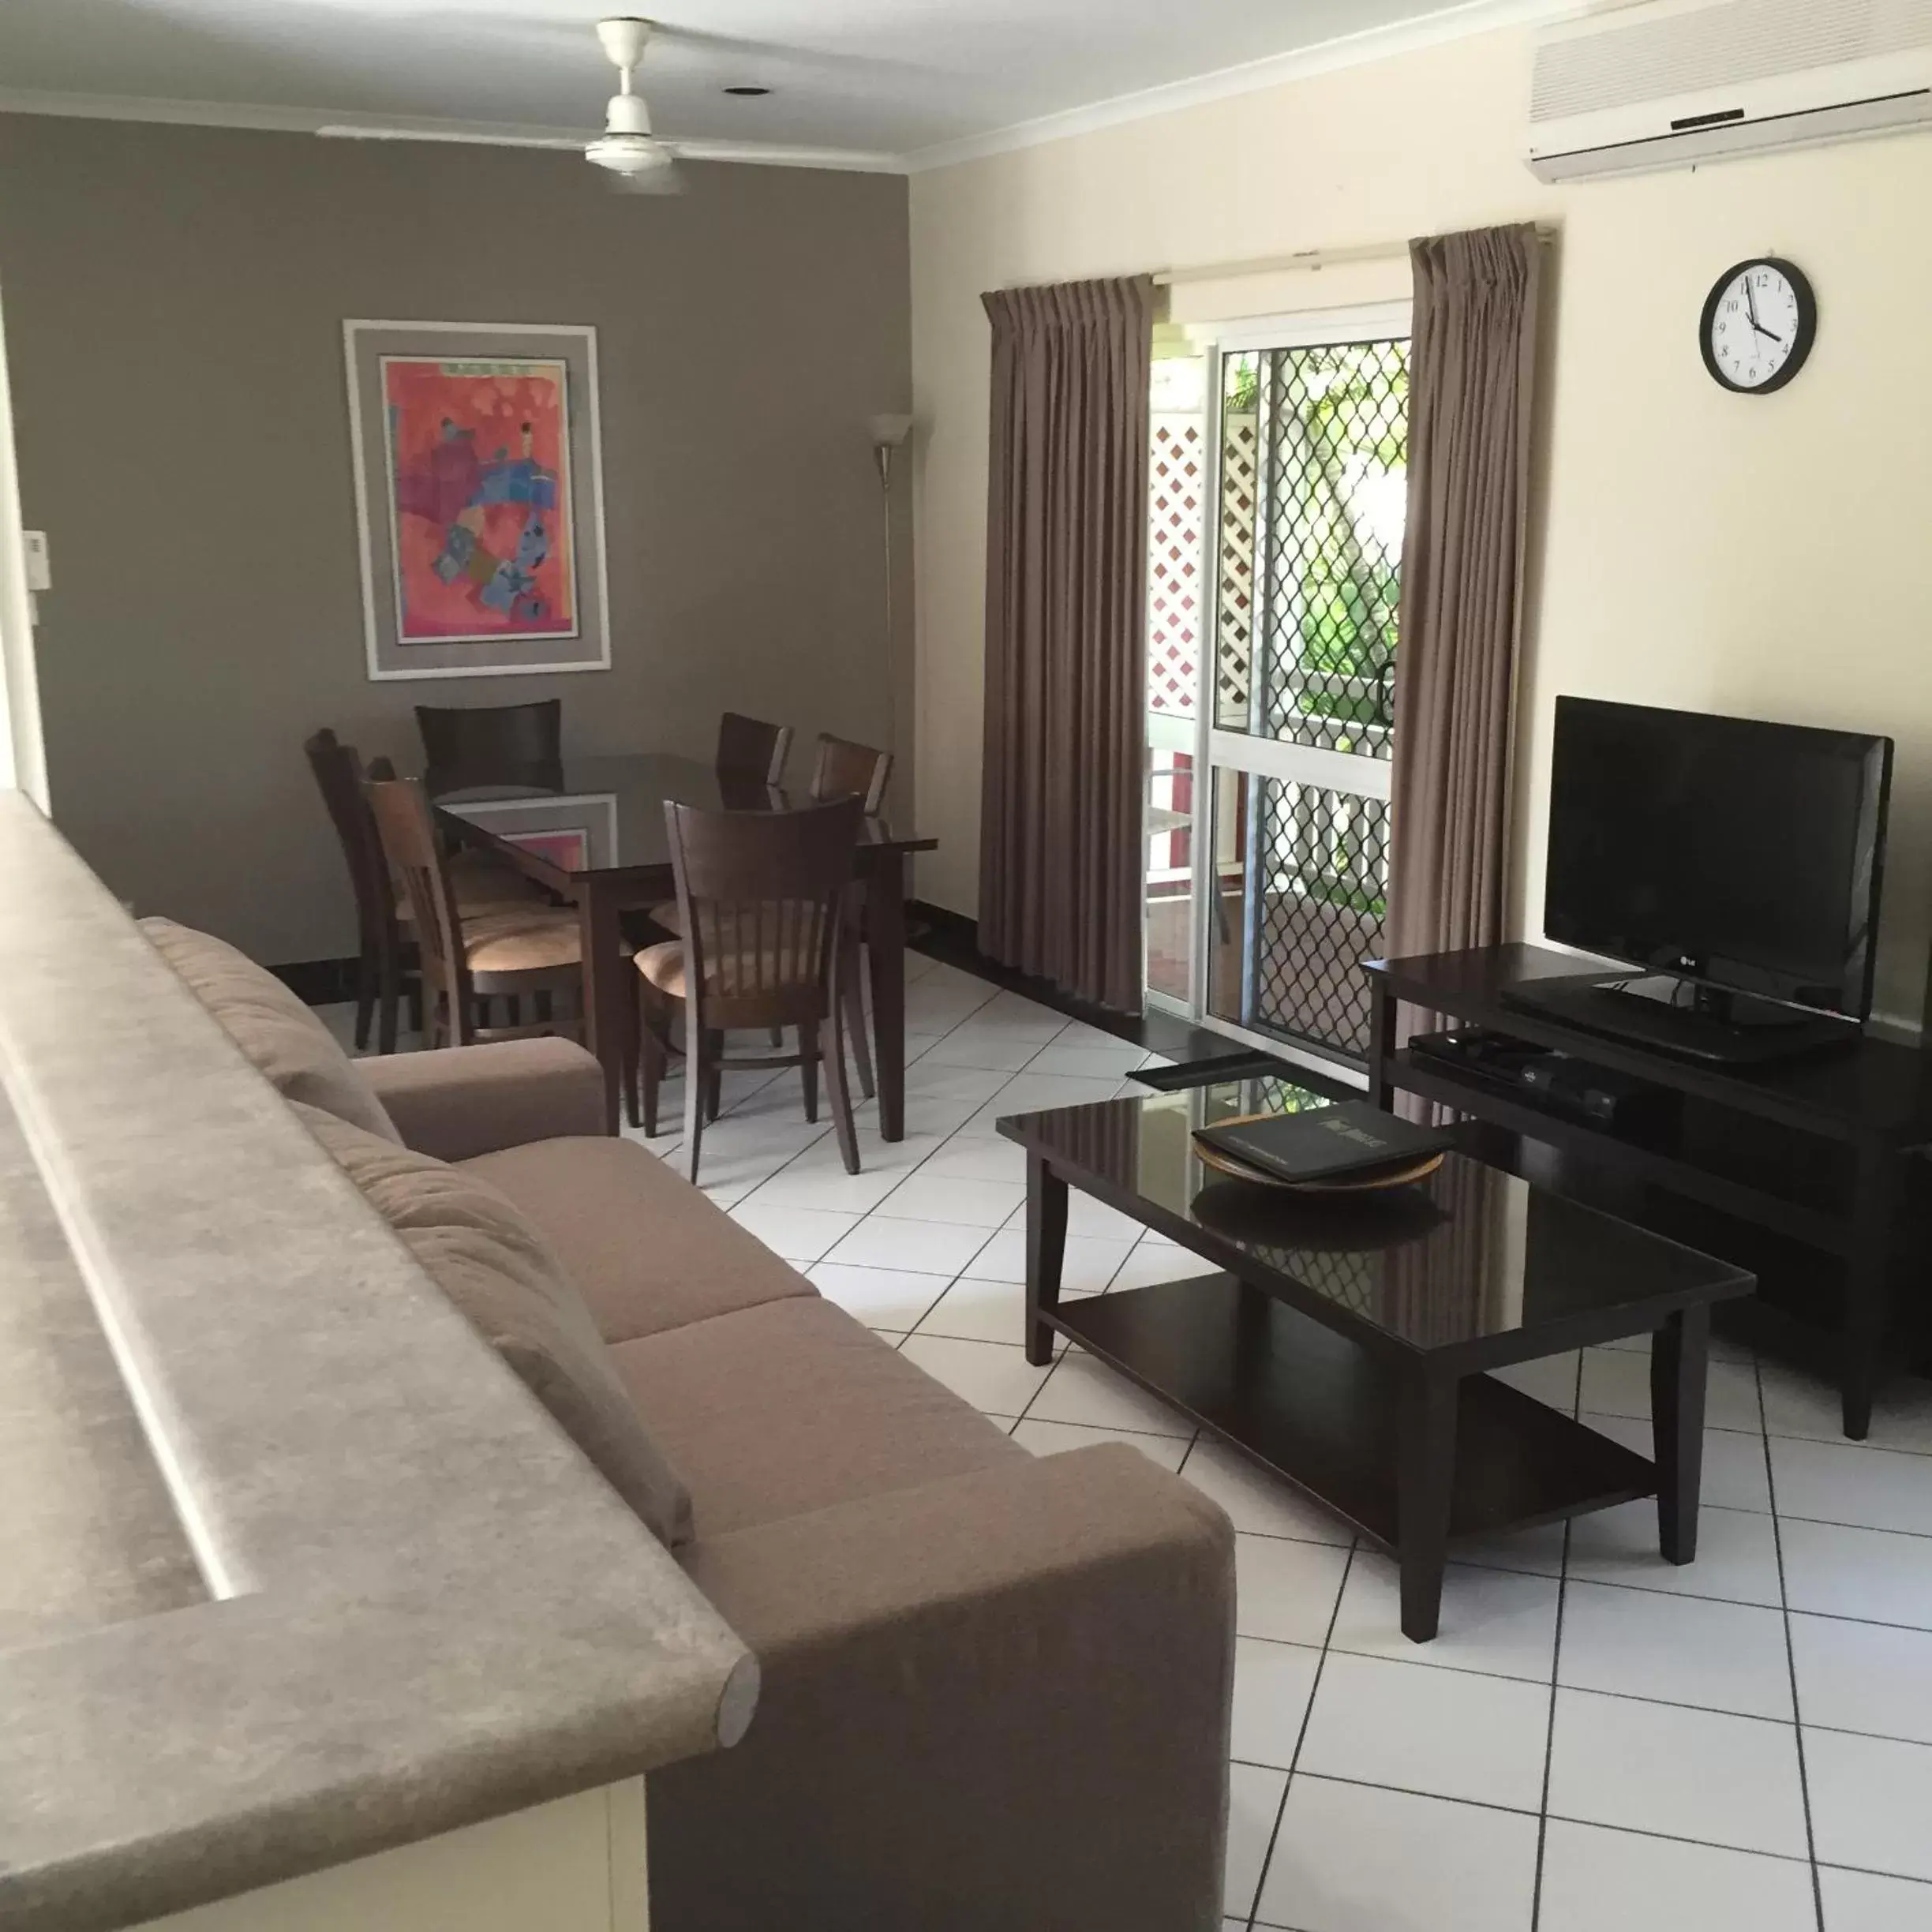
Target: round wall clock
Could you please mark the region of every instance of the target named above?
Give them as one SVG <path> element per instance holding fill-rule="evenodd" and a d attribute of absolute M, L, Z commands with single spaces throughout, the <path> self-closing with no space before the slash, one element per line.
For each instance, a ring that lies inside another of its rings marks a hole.
<path fill-rule="evenodd" d="M 1818 317 L 1814 293 L 1805 274 L 1789 260 L 1765 256 L 1740 263 L 1720 278 L 1705 304 L 1700 329 L 1701 347 L 1707 370 L 1720 385 L 1735 392 L 1762 395 L 1778 390 L 1793 380 L 1807 361 L 1815 340 Z"/>

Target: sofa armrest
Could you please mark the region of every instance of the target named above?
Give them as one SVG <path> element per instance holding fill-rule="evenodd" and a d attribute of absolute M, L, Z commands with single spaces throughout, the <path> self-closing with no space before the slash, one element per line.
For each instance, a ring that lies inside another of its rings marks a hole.
<path fill-rule="evenodd" d="M 653 1780 L 653 1890 L 668 1924 L 684 1904 L 713 1908 L 717 1925 L 836 1923 L 841 1900 L 851 1924 L 1204 1928 L 1219 1926 L 1234 1649 L 1234 1532 L 1206 1497 L 1125 1445 L 1106 1445 L 989 1469 L 702 1541 L 680 1553 L 690 1576 L 761 1661 L 761 1706 L 743 1743 L 702 1766 L 676 1766 Z"/>
<path fill-rule="evenodd" d="M 596 1058 L 573 1041 L 545 1037 L 377 1057 L 358 1062 L 406 1146 L 435 1158 L 454 1161 L 532 1141 L 605 1134 L 604 1074 Z"/>

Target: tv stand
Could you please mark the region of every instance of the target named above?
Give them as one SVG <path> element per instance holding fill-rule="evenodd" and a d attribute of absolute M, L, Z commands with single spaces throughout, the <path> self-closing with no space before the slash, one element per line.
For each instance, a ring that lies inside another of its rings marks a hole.
<path fill-rule="evenodd" d="M 1599 972 L 1531 980 L 1503 990 L 1503 1003 L 1527 1011 L 1541 1013 L 1584 1031 L 1637 1043 L 1659 1051 L 1717 1065 L 1756 1065 L 1853 1046 L 1862 1038 L 1857 1023 L 1835 1016 L 1807 1013 L 1746 994 L 1663 975 L 1608 975 Z"/>
<path fill-rule="evenodd" d="M 1914 1361 L 1927 1342 L 1924 1271 L 1932 1245 L 1921 1151 L 1932 1146 L 1932 1053 L 1855 1033 L 1837 1050 L 1756 1061 L 1704 1060 L 1620 1031 L 1602 1032 L 1570 1017 L 1573 994 L 1601 988 L 1612 968 L 1582 976 L 1575 957 L 1521 943 L 1365 964 L 1371 985 L 1370 1098 L 1386 1107 L 1401 1089 L 1455 1110 L 1471 1152 L 1754 1272 L 1760 1297 L 1735 1305 L 1767 1346 L 1786 1346 L 1814 1366 L 1822 1355 L 1837 1368 L 1846 1435 L 1865 1437 L 1881 1365 Z M 1537 1094 L 1489 1082 L 1398 1043 L 1398 1004 L 1571 1054 L 1642 1082 L 1653 1103 L 1632 1109 L 1621 1125 L 1555 1112 Z"/>

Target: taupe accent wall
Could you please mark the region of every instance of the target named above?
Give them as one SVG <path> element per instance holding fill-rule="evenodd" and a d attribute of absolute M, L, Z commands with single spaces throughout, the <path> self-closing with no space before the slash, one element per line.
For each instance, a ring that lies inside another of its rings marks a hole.
<path fill-rule="evenodd" d="M 899 506 L 894 705 L 887 701 L 881 497 L 865 418 L 907 406 L 910 391 L 907 184 L 899 178 L 710 164 L 689 167 L 690 192 L 676 200 L 616 197 L 575 157 L 522 151 L 351 144 L 299 136 L 0 115 L 0 273 L 26 524 L 49 533 L 55 589 L 39 600 L 39 672 L 54 819 L 116 892 L 139 907 L 216 931 L 271 963 L 335 957 L 354 949 L 351 902 L 301 741 L 326 724 L 369 754 L 416 757 L 413 705 L 562 698 L 569 747 L 708 752 L 726 706 L 795 723 L 799 782 L 818 730 L 882 743 L 893 710 L 910 754 L 910 516 Z M 609 672 L 373 683 L 366 680 L 341 323 L 349 316 L 593 324 L 598 332 L 614 661 Z"/>

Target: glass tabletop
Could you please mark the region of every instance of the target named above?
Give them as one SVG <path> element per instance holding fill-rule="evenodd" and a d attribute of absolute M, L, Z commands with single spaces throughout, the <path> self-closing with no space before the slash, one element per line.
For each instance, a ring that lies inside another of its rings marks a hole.
<path fill-rule="evenodd" d="M 721 772 L 710 764 L 664 753 L 568 755 L 555 764 L 498 772 L 484 783 L 475 774 L 426 770 L 423 781 L 438 809 L 496 840 L 519 846 L 570 874 L 670 866 L 664 808 L 666 799 L 710 810 L 790 811 L 810 804 L 803 787 L 788 790 L 769 787 L 755 777 Z M 930 848 L 937 841 L 921 839 L 890 811 L 865 820 L 862 843 L 904 850 Z"/>
<path fill-rule="evenodd" d="M 1642 1302 L 1727 1298 L 1750 1292 L 1754 1279 L 1743 1271 L 1455 1153 L 1425 1182 L 1354 1196 L 1297 1193 L 1226 1177 L 1200 1159 L 1192 1136 L 1196 1128 L 1256 1114 L 1311 1110 L 1334 1104 L 1329 1097 L 1269 1077 L 1008 1118 L 1001 1132 L 1050 1160 L 1064 1176 L 1227 1271 L 1306 1306 L 1325 1301 L 1330 1314 L 1421 1351 L 1502 1338 Z M 1177 1256 L 1176 1279 L 1188 1271 Z"/>

